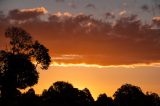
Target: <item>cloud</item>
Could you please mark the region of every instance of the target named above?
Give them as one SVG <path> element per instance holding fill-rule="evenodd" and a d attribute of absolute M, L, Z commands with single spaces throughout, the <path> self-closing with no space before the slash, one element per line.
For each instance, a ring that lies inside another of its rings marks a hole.
<path fill-rule="evenodd" d="M 70 2 L 69 4 L 68 2 L 68 6 L 74 9 L 78 8 L 78 5 L 75 3 L 74 2 Z"/>
<path fill-rule="evenodd" d="M 97 68 L 108 68 L 106 69 L 111 68 L 129 68 L 144 67 L 160 67 L 160 63 L 156 63 L 144 64 L 138 64 L 124 65 L 106 65 L 108 66 L 102 65 L 92 64 L 80 63 L 74 64 L 70 63 L 66 64 L 67 63 L 62 63 L 52 62 L 50 66 L 54 66 L 55 68 L 55 66 L 60 67 L 82 67 Z"/>
<path fill-rule="evenodd" d="M 105 13 L 105 18 L 108 19 L 114 19 L 115 17 L 114 13 L 112 12 L 109 12 Z"/>
<path fill-rule="evenodd" d="M 156 16 L 158 17 L 153 17 L 153 20 L 156 21 L 160 21 L 160 16 Z"/>
<path fill-rule="evenodd" d="M 146 4 L 145 4 L 141 6 L 141 9 L 144 11 L 149 12 L 150 11 L 150 7 Z"/>
<path fill-rule="evenodd" d="M 150 6 L 151 9 L 149 10 L 151 11 L 153 16 L 155 16 L 155 14 L 159 14 L 160 10 L 160 0 L 150 0 L 151 3 L 150 4 L 151 8 Z"/>
<path fill-rule="evenodd" d="M 67 12 L 61 13 L 63 12 L 57 12 L 53 14 L 54 16 L 61 17 L 72 17 L 73 15 L 71 13 Z"/>
<path fill-rule="evenodd" d="M 81 59 L 83 57 L 79 55 L 69 54 L 64 54 L 62 55 L 54 56 L 53 59 L 54 61 L 59 60 L 63 61 L 64 60 L 70 60 Z"/>
<path fill-rule="evenodd" d="M 94 4 L 90 3 L 86 5 L 86 8 L 89 8 L 96 9 L 96 6 Z"/>
<path fill-rule="evenodd" d="M 0 11 L 0 21 L 4 21 L 5 17 L 4 13 L 2 12 L 4 11 Z"/>
<path fill-rule="evenodd" d="M 65 0 L 54 0 L 57 2 L 65 2 Z"/>
<path fill-rule="evenodd" d="M 126 15 L 127 11 L 125 10 L 121 11 L 120 10 L 119 15 L 122 16 Z"/>
<path fill-rule="evenodd" d="M 67 12 L 56 12 L 54 13 L 49 15 L 49 16 L 48 20 L 52 22 L 60 22 L 64 21 L 62 22 L 66 21 L 71 20 L 73 18 L 78 17 L 76 16 L 81 16 L 82 15 L 83 17 L 83 13 L 71 14 L 73 13 Z M 68 19 L 69 20 L 67 20 L 67 19 Z"/>
<path fill-rule="evenodd" d="M 157 26 L 160 27 L 160 16 L 156 16 L 152 18 L 153 23 Z"/>
<path fill-rule="evenodd" d="M 136 15 L 126 16 L 120 17 L 115 19 L 115 23 L 114 26 L 110 23 L 96 19 L 90 15 L 87 15 L 83 13 L 79 14 L 74 14 L 67 12 L 61 13 L 63 12 L 56 12 L 48 16 L 48 20 L 41 20 L 37 19 L 33 20 L 28 20 L 24 23 L 10 23 L 11 19 L 6 16 L 2 18 L 6 20 L 4 24 L 4 22 L 0 21 L 1 26 L 0 27 L 0 35 L 4 35 L 4 31 L 6 27 L 12 25 L 19 26 L 27 30 L 33 37 L 33 38 L 38 40 L 45 45 L 50 51 L 52 57 L 53 55 L 53 60 L 59 63 L 83 63 L 105 65 L 118 65 L 144 63 L 146 64 L 160 62 L 160 29 L 153 28 L 152 24 L 143 24 Z M 0 46 L 6 44 L 4 38 L 0 37 Z M 159 21 L 159 17 L 154 17 L 153 20 Z M 28 12 L 24 12 L 24 17 L 28 16 Z"/>
<path fill-rule="evenodd" d="M 8 18 L 14 20 L 18 20 L 22 21 L 35 18 L 39 17 L 39 16 L 44 14 L 48 12 L 46 8 L 42 7 L 37 8 L 25 9 L 16 9 L 9 11 L 9 13 Z"/>
<path fill-rule="evenodd" d="M 42 7 L 40 7 L 38 8 L 25 9 L 21 9 L 20 12 L 25 12 L 23 13 L 27 12 L 25 13 L 29 12 L 33 12 L 42 13 L 43 14 L 48 12 L 46 8 Z"/>

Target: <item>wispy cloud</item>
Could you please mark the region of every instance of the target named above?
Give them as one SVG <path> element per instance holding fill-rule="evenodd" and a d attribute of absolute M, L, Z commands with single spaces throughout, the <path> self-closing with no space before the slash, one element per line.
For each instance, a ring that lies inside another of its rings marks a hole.
<path fill-rule="evenodd" d="M 146 4 L 145 4 L 141 6 L 141 8 L 143 11 L 150 12 L 150 7 Z"/>
<path fill-rule="evenodd" d="M 119 13 L 120 16 L 123 16 L 127 14 L 127 11 L 125 10 L 121 11 Z"/>
<path fill-rule="evenodd" d="M 78 4 L 74 3 L 75 2 L 72 2 L 68 3 L 68 6 L 75 9 L 78 8 Z"/>
<path fill-rule="evenodd" d="M 69 63 L 61 63 L 53 62 L 53 64 L 52 62 L 50 66 L 59 67 L 80 67 L 95 68 L 130 68 L 145 67 L 160 67 L 160 63 L 156 63 L 144 64 L 139 64 L 125 65 L 110 65 L 106 66 L 102 65 L 92 64 L 81 63 L 77 64 Z"/>
<path fill-rule="evenodd" d="M 105 13 L 105 18 L 108 19 L 114 19 L 115 17 L 115 16 L 114 12 L 109 12 Z"/>
<path fill-rule="evenodd" d="M 152 18 L 154 19 L 152 20 L 156 21 L 160 21 L 160 16 L 157 16 Z"/>
<path fill-rule="evenodd" d="M 160 27 L 160 16 L 154 16 L 156 17 L 152 17 L 154 18 L 152 19 L 154 24 L 159 27 Z"/>
<path fill-rule="evenodd" d="M 65 2 L 65 0 L 54 0 L 57 2 Z"/>
<path fill-rule="evenodd" d="M 82 57 L 83 56 L 72 54 L 62 54 L 64 55 L 55 56 L 51 59 L 53 59 L 53 61 L 59 60 L 63 61 L 64 60 L 72 60 L 81 59 Z"/>
<path fill-rule="evenodd" d="M 57 12 L 53 14 L 54 16 L 61 17 L 72 17 L 73 15 L 71 13 L 67 12 L 61 13 L 63 12 Z"/>
<path fill-rule="evenodd" d="M 86 5 L 86 8 L 89 8 L 96 9 L 96 6 L 94 4 L 90 3 Z"/>

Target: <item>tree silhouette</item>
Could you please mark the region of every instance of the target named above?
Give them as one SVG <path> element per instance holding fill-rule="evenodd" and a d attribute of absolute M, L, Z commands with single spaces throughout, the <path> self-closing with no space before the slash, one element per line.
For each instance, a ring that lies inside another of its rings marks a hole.
<path fill-rule="evenodd" d="M 108 95 L 105 94 L 100 94 L 96 101 L 96 106 L 114 106 L 114 104 L 112 98 L 106 96 Z"/>
<path fill-rule="evenodd" d="M 145 105 L 148 106 L 160 106 L 160 96 L 159 98 L 158 94 L 154 93 L 151 93 L 147 92 L 146 96 L 146 100 Z"/>
<path fill-rule="evenodd" d="M 71 84 L 67 82 L 62 81 L 58 81 L 54 83 L 53 84 L 53 85 L 49 87 L 49 89 L 48 90 L 44 90 L 42 94 L 42 99 L 44 103 L 47 103 L 59 106 L 66 106 L 64 105 L 69 106 L 93 106 L 94 102 L 94 100 L 88 89 L 86 88 L 83 90 L 78 90 L 78 89 L 73 87 L 72 84 Z"/>
<path fill-rule="evenodd" d="M 10 45 L 8 50 L 1 50 L 0 53 L 0 85 L 1 97 L 13 97 L 17 95 L 17 88 L 22 89 L 24 89 L 29 86 L 32 86 L 38 82 L 38 73 L 36 69 L 37 65 L 40 64 L 42 69 L 47 69 L 51 61 L 50 57 L 48 53 L 48 49 L 37 41 L 33 41 L 31 35 L 24 30 L 18 27 L 11 27 L 7 29 L 5 33 L 5 36 L 10 39 Z M 37 64 L 35 66 L 33 63 L 34 60 Z"/>
<path fill-rule="evenodd" d="M 144 102 L 145 102 L 144 100 L 145 96 L 139 87 L 129 84 L 124 84 L 126 85 L 123 85 L 115 92 L 113 96 L 114 96 L 114 102 L 115 102 L 117 106 L 144 106 Z"/>
<path fill-rule="evenodd" d="M 77 89 L 72 86 L 73 85 L 67 82 L 62 81 L 58 81 L 53 84 L 53 88 L 54 88 L 57 93 L 58 91 L 59 96 L 59 100 L 65 102 L 63 103 L 68 102 L 68 104 L 73 105 L 76 100 L 78 100 L 78 95 L 77 97 L 78 93 L 78 89 Z"/>
<path fill-rule="evenodd" d="M 41 68 L 43 69 L 47 69 L 50 63 L 51 62 L 50 57 L 48 53 L 49 50 L 43 45 L 41 44 L 37 41 L 33 41 L 31 35 L 27 32 L 21 28 L 17 27 L 10 27 L 6 30 L 5 35 L 8 38 L 10 38 L 10 50 L 7 50 L 10 52 L 14 54 L 25 54 L 30 59 L 36 60 L 37 64 L 41 64 Z"/>
<path fill-rule="evenodd" d="M 94 100 L 88 88 L 84 88 L 80 93 L 81 93 L 81 98 L 85 104 L 83 105 L 92 106 L 94 102 Z"/>
<path fill-rule="evenodd" d="M 15 94 L 17 90 L 16 88 L 24 89 L 25 88 L 28 86 L 31 86 L 37 83 L 38 81 L 38 72 L 37 72 L 35 67 L 28 58 L 28 57 L 22 54 L 18 54 L 14 55 L 11 53 L 7 53 L 5 64 L 6 66 L 4 70 L 3 75 L 1 77 L 1 82 L 3 89 L 2 94 L 8 97 L 8 96 L 17 95 Z M 3 92 L 6 92 L 6 94 L 3 94 Z M 7 91 L 4 91 L 5 90 Z"/>

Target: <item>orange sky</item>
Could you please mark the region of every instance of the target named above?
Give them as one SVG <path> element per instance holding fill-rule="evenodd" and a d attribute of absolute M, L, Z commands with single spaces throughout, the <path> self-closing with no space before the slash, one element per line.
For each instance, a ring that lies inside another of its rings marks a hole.
<path fill-rule="evenodd" d="M 0 50 L 9 47 L 8 42 L 4 37 L 5 29 L 9 26 L 18 26 L 23 28 L 32 35 L 33 39 L 38 41 L 43 44 L 49 49 L 53 62 L 63 63 L 69 65 L 53 65 L 46 71 L 39 70 L 40 74 L 40 78 L 38 83 L 35 87 L 37 93 L 41 93 L 42 90 L 49 87 L 53 82 L 60 81 L 67 81 L 71 83 L 76 87 L 82 89 L 86 87 L 90 89 L 95 99 L 100 93 L 107 93 L 110 97 L 123 83 L 130 83 L 141 87 L 144 92 L 149 91 L 160 93 L 160 77 L 159 64 L 150 64 L 153 63 L 160 63 L 160 4 L 159 0 L 85 0 L 34 0 L 0 0 Z"/>
<path fill-rule="evenodd" d="M 44 89 L 48 89 L 54 82 L 59 81 L 67 81 L 73 84 L 73 86 L 79 88 L 79 89 L 83 89 L 86 87 L 90 90 L 95 100 L 100 93 L 105 93 L 109 96 L 112 96 L 115 91 L 123 84 L 128 83 L 141 87 L 144 93 L 148 91 L 153 92 L 160 93 L 160 84 L 159 86 L 160 76 L 159 65 L 147 66 L 142 66 L 126 67 L 122 66 L 116 67 L 102 67 L 92 66 L 92 64 L 90 68 L 88 64 L 88 67 L 82 65 L 80 66 L 68 66 L 66 65 L 65 67 L 56 65 L 55 66 L 51 66 L 47 71 L 40 71 L 40 78 L 38 84 L 33 87 L 35 88 L 37 93 L 40 95 L 43 90 Z"/>

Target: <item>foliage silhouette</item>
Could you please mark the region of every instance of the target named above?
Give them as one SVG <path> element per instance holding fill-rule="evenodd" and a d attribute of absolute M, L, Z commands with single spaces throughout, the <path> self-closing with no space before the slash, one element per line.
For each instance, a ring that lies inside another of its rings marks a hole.
<path fill-rule="evenodd" d="M 145 95 L 143 93 L 139 87 L 129 84 L 124 84 L 126 85 L 123 85 L 115 92 L 113 96 L 114 96 L 114 100 L 117 106 L 144 106 L 145 101 L 144 100 Z"/>
<path fill-rule="evenodd" d="M 38 81 L 38 73 L 36 69 L 37 65 L 40 64 L 42 69 L 46 69 L 48 68 L 51 61 L 50 57 L 48 53 L 48 49 L 37 41 L 33 41 L 31 35 L 21 28 L 17 27 L 11 27 L 6 30 L 5 35 L 10 40 L 9 43 L 9 47 L 11 47 L 7 50 L 1 50 L 0 53 L 0 85 L 1 97 L 4 98 L 12 98 L 16 96 L 17 96 L 18 89 L 25 89 L 26 87 L 35 85 Z M 35 66 L 32 61 L 38 62 L 37 63 Z"/>
<path fill-rule="evenodd" d="M 154 93 L 148 93 L 147 91 L 146 98 L 146 106 L 160 106 L 160 96 L 159 98 L 158 94 Z"/>
<path fill-rule="evenodd" d="M 12 93 L 16 93 L 17 88 L 23 89 L 27 87 L 27 86 L 31 86 L 37 83 L 38 81 L 38 72 L 37 72 L 35 67 L 34 64 L 32 64 L 30 60 L 26 56 L 22 54 L 18 54 L 14 55 L 12 53 L 8 53 L 6 57 L 5 57 L 6 59 L 4 64 L 6 65 L 6 69 L 5 67 L 3 74 L 2 72 L 1 80 L 2 78 L 1 83 L 3 88 L 2 92 L 2 96 L 4 96 L 4 95 L 8 97 L 14 95 L 12 96 L 17 95 Z M 8 94 L 3 94 L 3 92 L 5 92 Z"/>
<path fill-rule="evenodd" d="M 72 106 L 92 106 L 94 104 L 94 100 L 88 89 L 82 90 L 83 91 L 76 89 L 78 88 L 74 88 L 70 83 L 61 81 L 59 81 L 55 82 L 52 86 L 50 86 L 48 90 L 44 90 L 42 94 L 43 101 L 46 103 L 50 103 L 55 105 L 66 106 L 64 105 L 69 106 L 67 105 Z"/>
<path fill-rule="evenodd" d="M 105 94 L 100 94 L 95 103 L 96 105 L 97 106 L 114 106 L 114 105 L 113 101 L 111 97 L 107 97 L 107 95 Z"/>
<path fill-rule="evenodd" d="M 19 95 L 16 99 L 10 99 L 6 101 L 1 99 L 0 100 L 0 105 L 5 106 L 22 106 L 20 105 L 26 106 L 30 105 L 47 106 L 53 106 L 51 105 L 58 106 L 123 106 L 160 106 L 160 97 L 155 93 L 151 93 L 143 94 L 143 93 L 139 87 L 128 84 L 123 85 L 115 92 L 114 97 L 113 99 L 105 94 L 100 94 L 96 101 L 93 98 L 89 90 L 86 88 L 82 90 L 80 90 L 76 88 L 73 87 L 70 83 L 61 81 L 58 81 L 52 84 L 48 89 L 44 90 L 42 94 L 40 95 L 36 95 L 34 89 L 29 89 L 26 93 L 20 94 Z"/>

